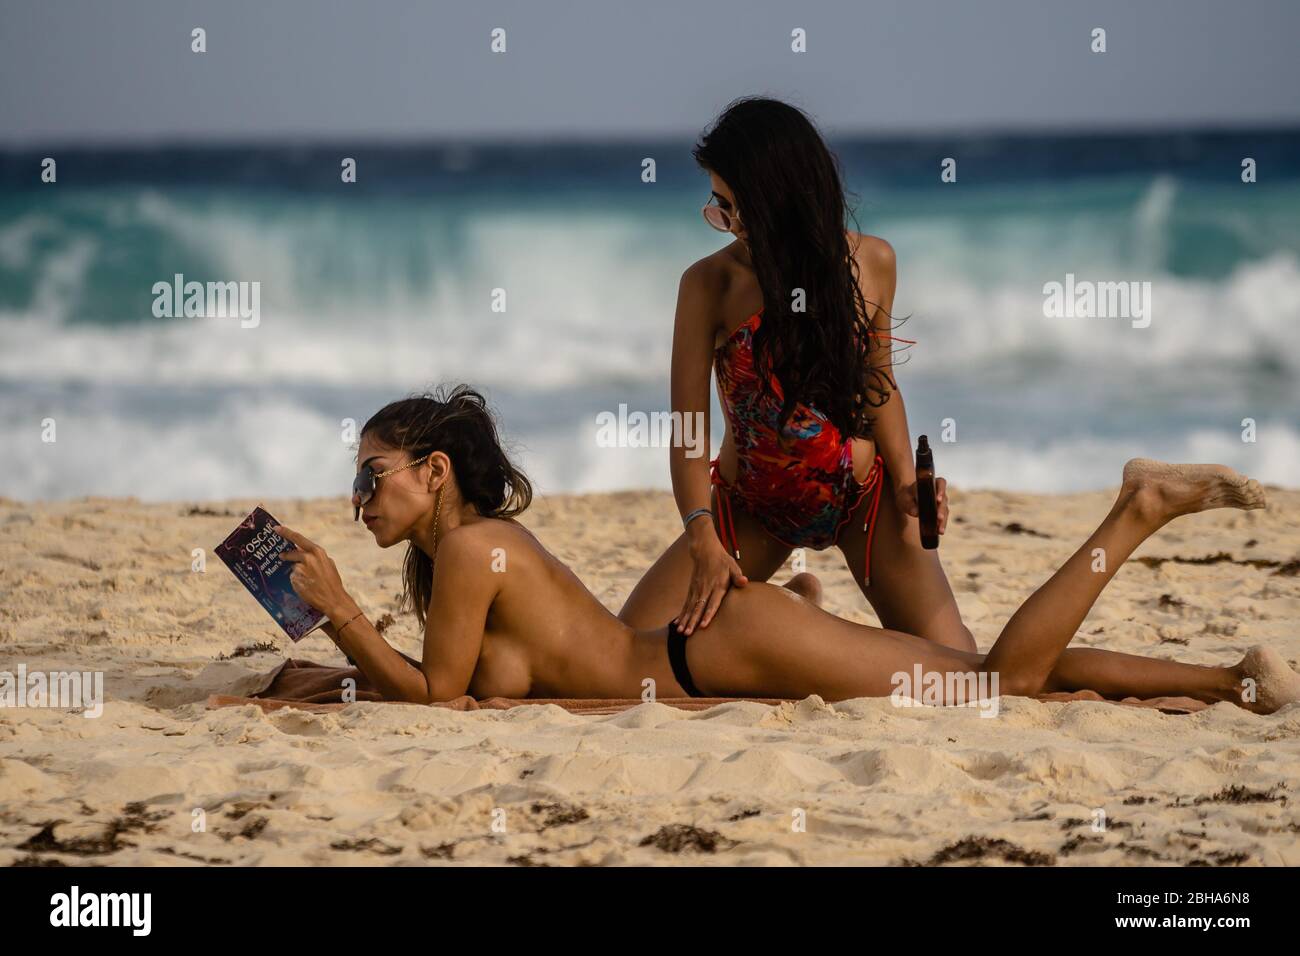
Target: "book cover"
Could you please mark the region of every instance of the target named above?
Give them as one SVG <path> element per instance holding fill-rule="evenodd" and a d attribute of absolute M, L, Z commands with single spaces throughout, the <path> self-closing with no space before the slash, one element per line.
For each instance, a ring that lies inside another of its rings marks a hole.
<path fill-rule="evenodd" d="M 325 616 L 300 598 L 293 589 L 290 580 L 293 565 L 280 559 L 280 553 L 295 546 L 272 530 L 279 522 L 260 506 L 252 511 L 216 549 L 217 554 L 246 588 L 270 614 L 289 637 L 296 642 L 325 622 Z"/>

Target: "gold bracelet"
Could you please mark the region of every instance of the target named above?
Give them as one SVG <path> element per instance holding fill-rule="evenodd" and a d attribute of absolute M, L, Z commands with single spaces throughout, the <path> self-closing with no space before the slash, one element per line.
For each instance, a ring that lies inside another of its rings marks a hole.
<path fill-rule="evenodd" d="M 341 635 L 344 628 L 345 628 L 359 617 L 364 615 L 364 611 L 359 611 L 359 612 L 342 625 L 336 629 L 336 633 Z"/>

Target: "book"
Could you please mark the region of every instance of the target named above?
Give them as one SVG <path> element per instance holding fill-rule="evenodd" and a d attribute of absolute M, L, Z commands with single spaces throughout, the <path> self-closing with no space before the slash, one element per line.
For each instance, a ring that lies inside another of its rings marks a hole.
<path fill-rule="evenodd" d="M 272 530 L 279 523 L 263 507 L 257 506 L 215 550 L 236 577 L 270 614 L 285 633 L 296 642 L 326 622 L 326 616 L 304 601 L 296 594 L 290 582 L 292 563 L 281 560 L 279 554 L 295 546 Z"/>

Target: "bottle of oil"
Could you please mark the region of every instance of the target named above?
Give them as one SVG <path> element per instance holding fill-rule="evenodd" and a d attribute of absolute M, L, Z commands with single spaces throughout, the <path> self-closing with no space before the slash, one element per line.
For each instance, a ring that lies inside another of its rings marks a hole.
<path fill-rule="evenodd" d="M 926 549 L 937 549 L 939 541 L 933 454 L 926 435 L 920 435 L 916 452 L 916 478 L 918 513 L 922 546 Z"/>

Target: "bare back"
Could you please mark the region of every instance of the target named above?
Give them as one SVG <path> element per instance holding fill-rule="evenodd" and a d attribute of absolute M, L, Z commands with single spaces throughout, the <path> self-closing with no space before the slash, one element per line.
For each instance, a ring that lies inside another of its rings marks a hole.
<path fill-rule="evenodd" d="M 625 690 L 628 659 L 634 632 L 606 609 L 567 566 L 546 550 L 528 530 L 515 521 L 484 518 L 452 530 L 440 550 L 439 563 L 454 554 L 454 565 L 442 568 L 449 573 L 452 594 L 468 575 L 498 575 L 498 588 L 483 620 L 482 643 L 468 692 L 479 699 L 495 696 L 515 698 L 561 696 L 617 697 Z M 438 641 L 438 607 L 431 608 L 427 640 Z"/>

